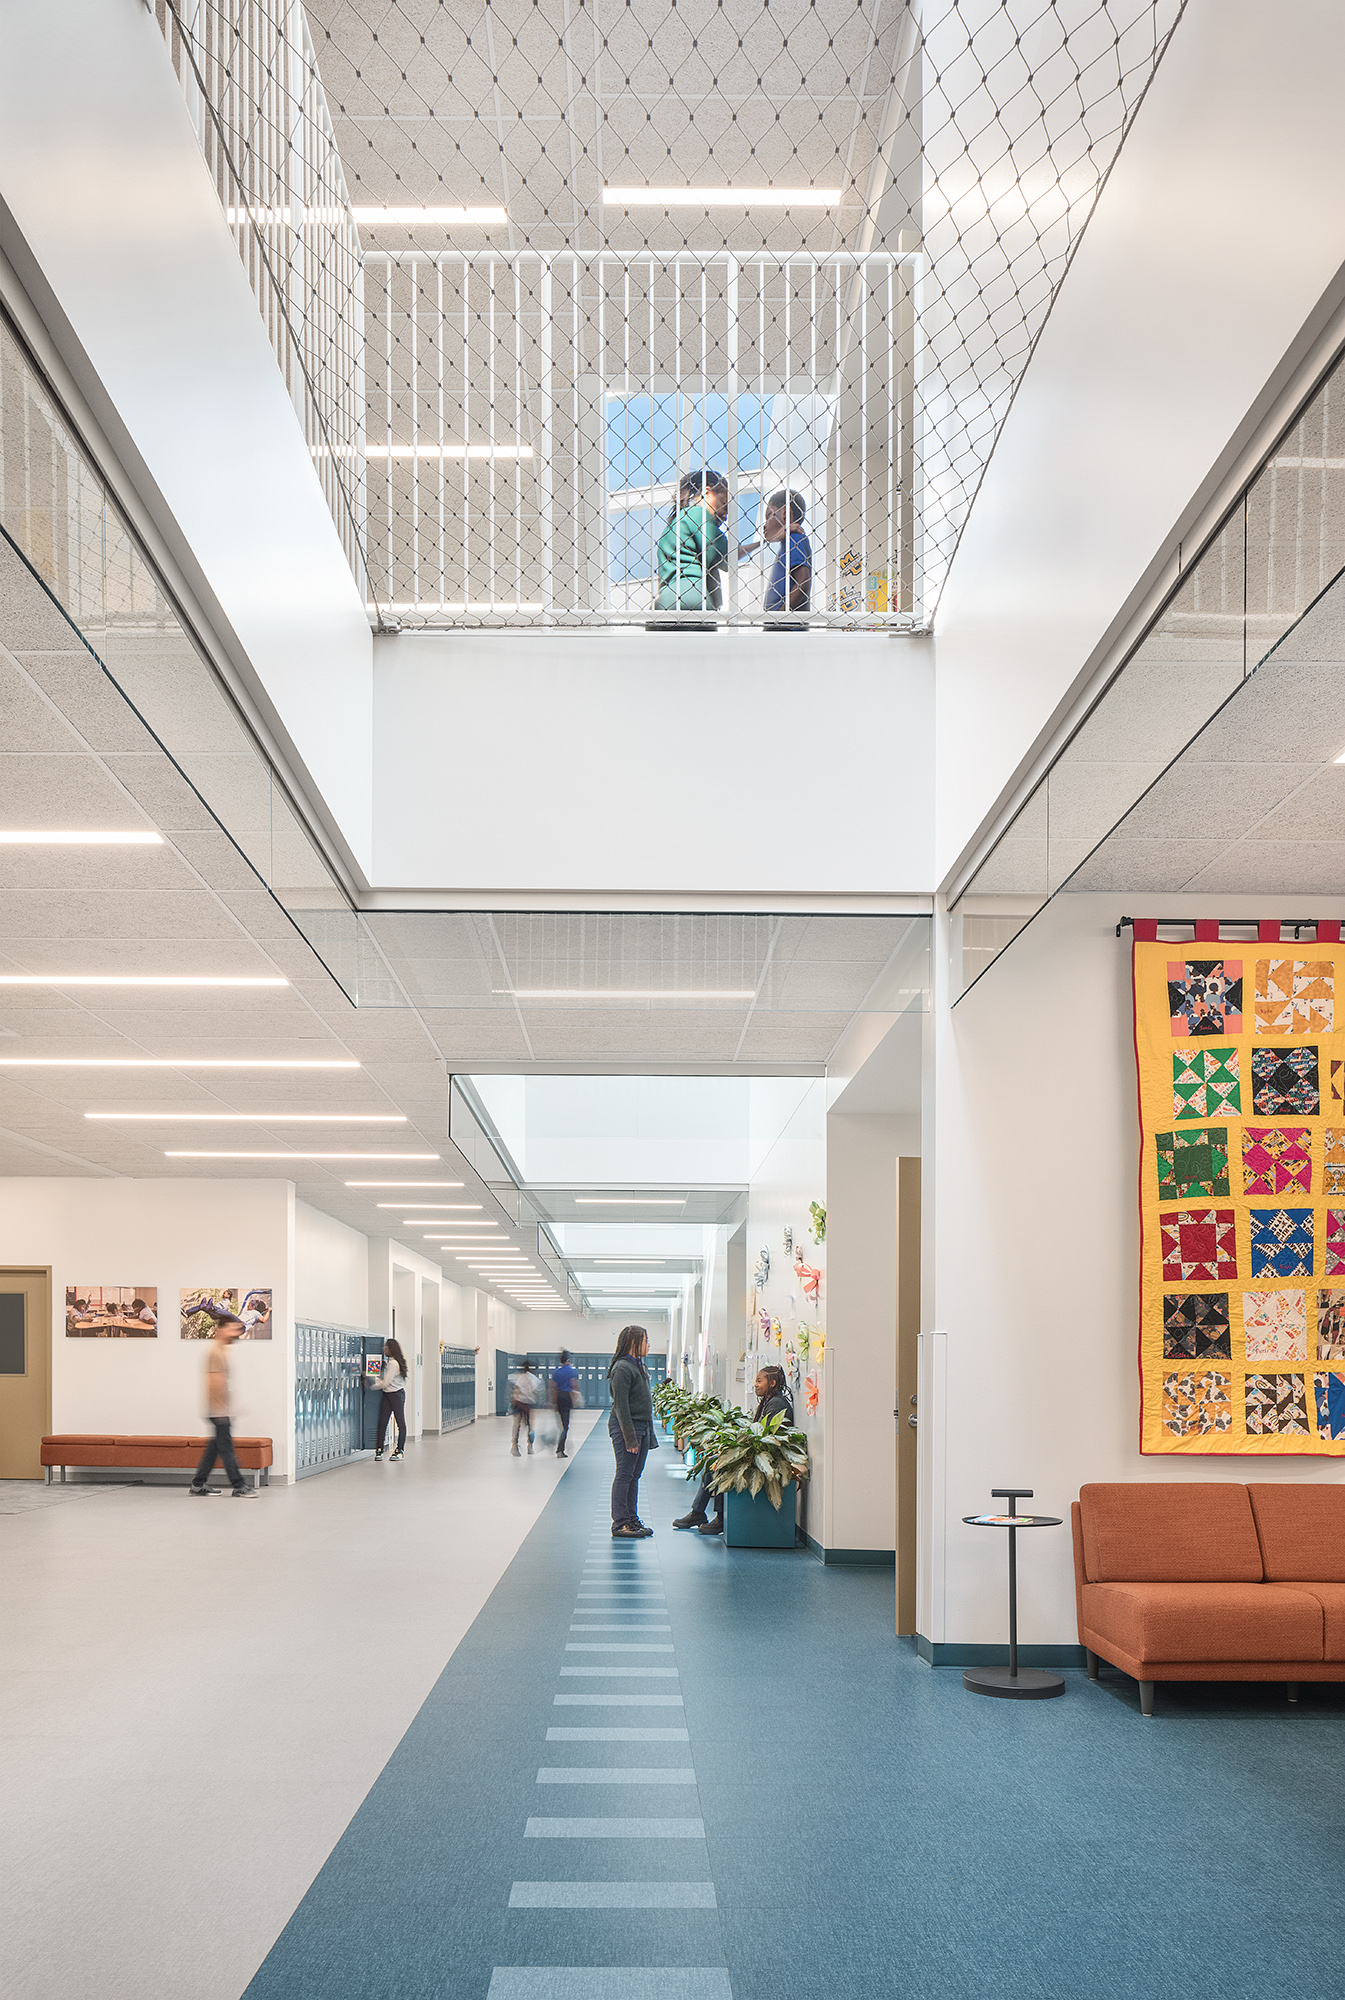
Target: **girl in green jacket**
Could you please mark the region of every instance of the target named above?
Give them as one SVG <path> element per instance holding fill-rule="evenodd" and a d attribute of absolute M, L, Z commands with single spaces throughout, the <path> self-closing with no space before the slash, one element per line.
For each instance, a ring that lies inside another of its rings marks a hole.
<path fill-rule="evenodd" d="M 722 524 L 728 512 L 728 486 L 723 474 L 710 470 L 686 474 L 679 484 L 676 502 L 657 546 L 658 576 L 657 609 L 668 611 L 718 610 L 722 600 L 722 576 L 728 560 L 728 541 Z"/>

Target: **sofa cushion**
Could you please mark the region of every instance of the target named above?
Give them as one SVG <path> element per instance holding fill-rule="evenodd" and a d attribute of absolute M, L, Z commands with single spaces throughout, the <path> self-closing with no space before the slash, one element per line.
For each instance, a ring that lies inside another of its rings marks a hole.
<path fill-rule="evenodd" d="M 1261 1547 L 1266 1580 L 1294 1580 L 1308 1578 L 1345 1584 L 1345 1487 L 1339 1484 L 1255 1483 L 1248 1488 Z"/>
<path fill-rule="evenodd" d="M 1323 1659 L 1323 1609 L 1309 1588 L 1277 1584 L 1130 1582 L 1085 1585 L 1082 1590 L 1084 1627 L 1139 1660 L 1158 1662 L 1317 1660 Z"/>
<path fill-rule="evenodd" d="M 1323 1658 L 1329 1662 L 1345 1662 L 1345 1582 L 1295 1581 L 1286 1582 L 1284 1587 L 1314 1598 L 1320 1606 L 1323 1614 Z"/>
<path fill-rule="evenodd" d="M 1263 1576 L 1261 1552 L 1246 1486 L 1226 1482 L 1089 1483 L 1080 1489 L 1080 1502 L 1086 1576 L 1090 1582 L 1259 1582 Z"/>

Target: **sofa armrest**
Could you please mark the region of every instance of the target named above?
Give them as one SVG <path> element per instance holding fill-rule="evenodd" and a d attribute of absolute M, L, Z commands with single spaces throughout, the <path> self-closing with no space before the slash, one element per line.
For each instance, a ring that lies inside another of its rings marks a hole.
<path fill-rule="evenodd" d="M 1087 1579 L 1084 1557 L 1080 1505 L 1077 1501 L 1071 1504 L 1071 1519 L 1076 1595 L 1076 1617 L 1079 1643 L 1085 1645 L 1082 1588 Z"/>

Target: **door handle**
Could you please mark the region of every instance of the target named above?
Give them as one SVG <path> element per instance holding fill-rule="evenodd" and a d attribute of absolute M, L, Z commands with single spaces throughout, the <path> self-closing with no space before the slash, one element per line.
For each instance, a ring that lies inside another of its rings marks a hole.
<path fill-rule="evenodd" d="M 918 1428 L 918 1418 L 916 1414 L 912 1413 L 907 1418 L 908 1425 L 913 1428 Z"/>

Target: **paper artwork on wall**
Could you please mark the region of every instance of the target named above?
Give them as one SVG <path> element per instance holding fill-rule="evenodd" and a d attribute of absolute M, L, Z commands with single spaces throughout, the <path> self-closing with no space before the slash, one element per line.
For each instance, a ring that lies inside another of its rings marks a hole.
<path fill-rule="evenodd" d="M 1345 1024 L 1335 1018 L 1335 984 L 1345 965 L 1339 923 L 1319 922 L 1316 941 L 1276 947 L 1280 926 L 1262 923 L 1257 943 L 1218 941 L 1216 924 L 1199 925 L 1199 942 L 1183 945 L 1158 939 L 1154 922 L 1136 922 L 1132 958 L 1140 1132 L 1141 1310 L 1140 1318 L 1141 1450 L 1148 1454 L 1345 1456 L 1345 1142 Z"/>
<path fill-rule="evenodd" d="M 824 1206 L 816 1201 L 811 1201 L 810 1206 L 810 1232 L 815 1242 L 820 1245 L 824 1241 L 826 1232 L 826 1210 Z"/>
<path fill-rule="evenodd" d="M 794 1270 L 801 1283 L 805 1297 L 813 1303 L 817 1302 L 822 1273 L 820 1268 L 807 1265 L 803 1261 L 801 1249 L 795 1250 Z"/>
<path fill-rule="evenodd" d="M 783 1233 L 784 1250 L 787 1257 L 793 1254 L 794 1245 L 793 1238 L 793 1231 L 791 1226 L 785 1225 Z"/>
<path fill-rule="evenodd" d="M 180 1317 L 181 1339 L 210 1340 L 219 1322 L 228 1319 L 239 1319 L 244 1327 L 239 1339 L 257 1341 L 272 1339 L 272 1292 L 270 1288 L 225 1287 L 183 1287 L 180 1297 Z"/>
<path fill-rule="evenodd" d="M 769 1250 L 762 1245 L 753 1274 L 754 1287 L 759 1291 L 764 1289 L 769 1281 L 770 1267 Z"/>
<path fill-rule="evenodd" d="M 818 1379 L 815 1374 L 810 1374 L 806 1377 L 804 1385 L 805 1407 L 810 1414 L 817 1411 L 819 1393 L 819 1386 Z"/>
<path fill-rule="evenodd" d="M 71 1338 L 157 1338 L 157 1288 L 153 1286 L 105 1286 L 73 1285 L 66 1288 L 66 1337 Z"/>

